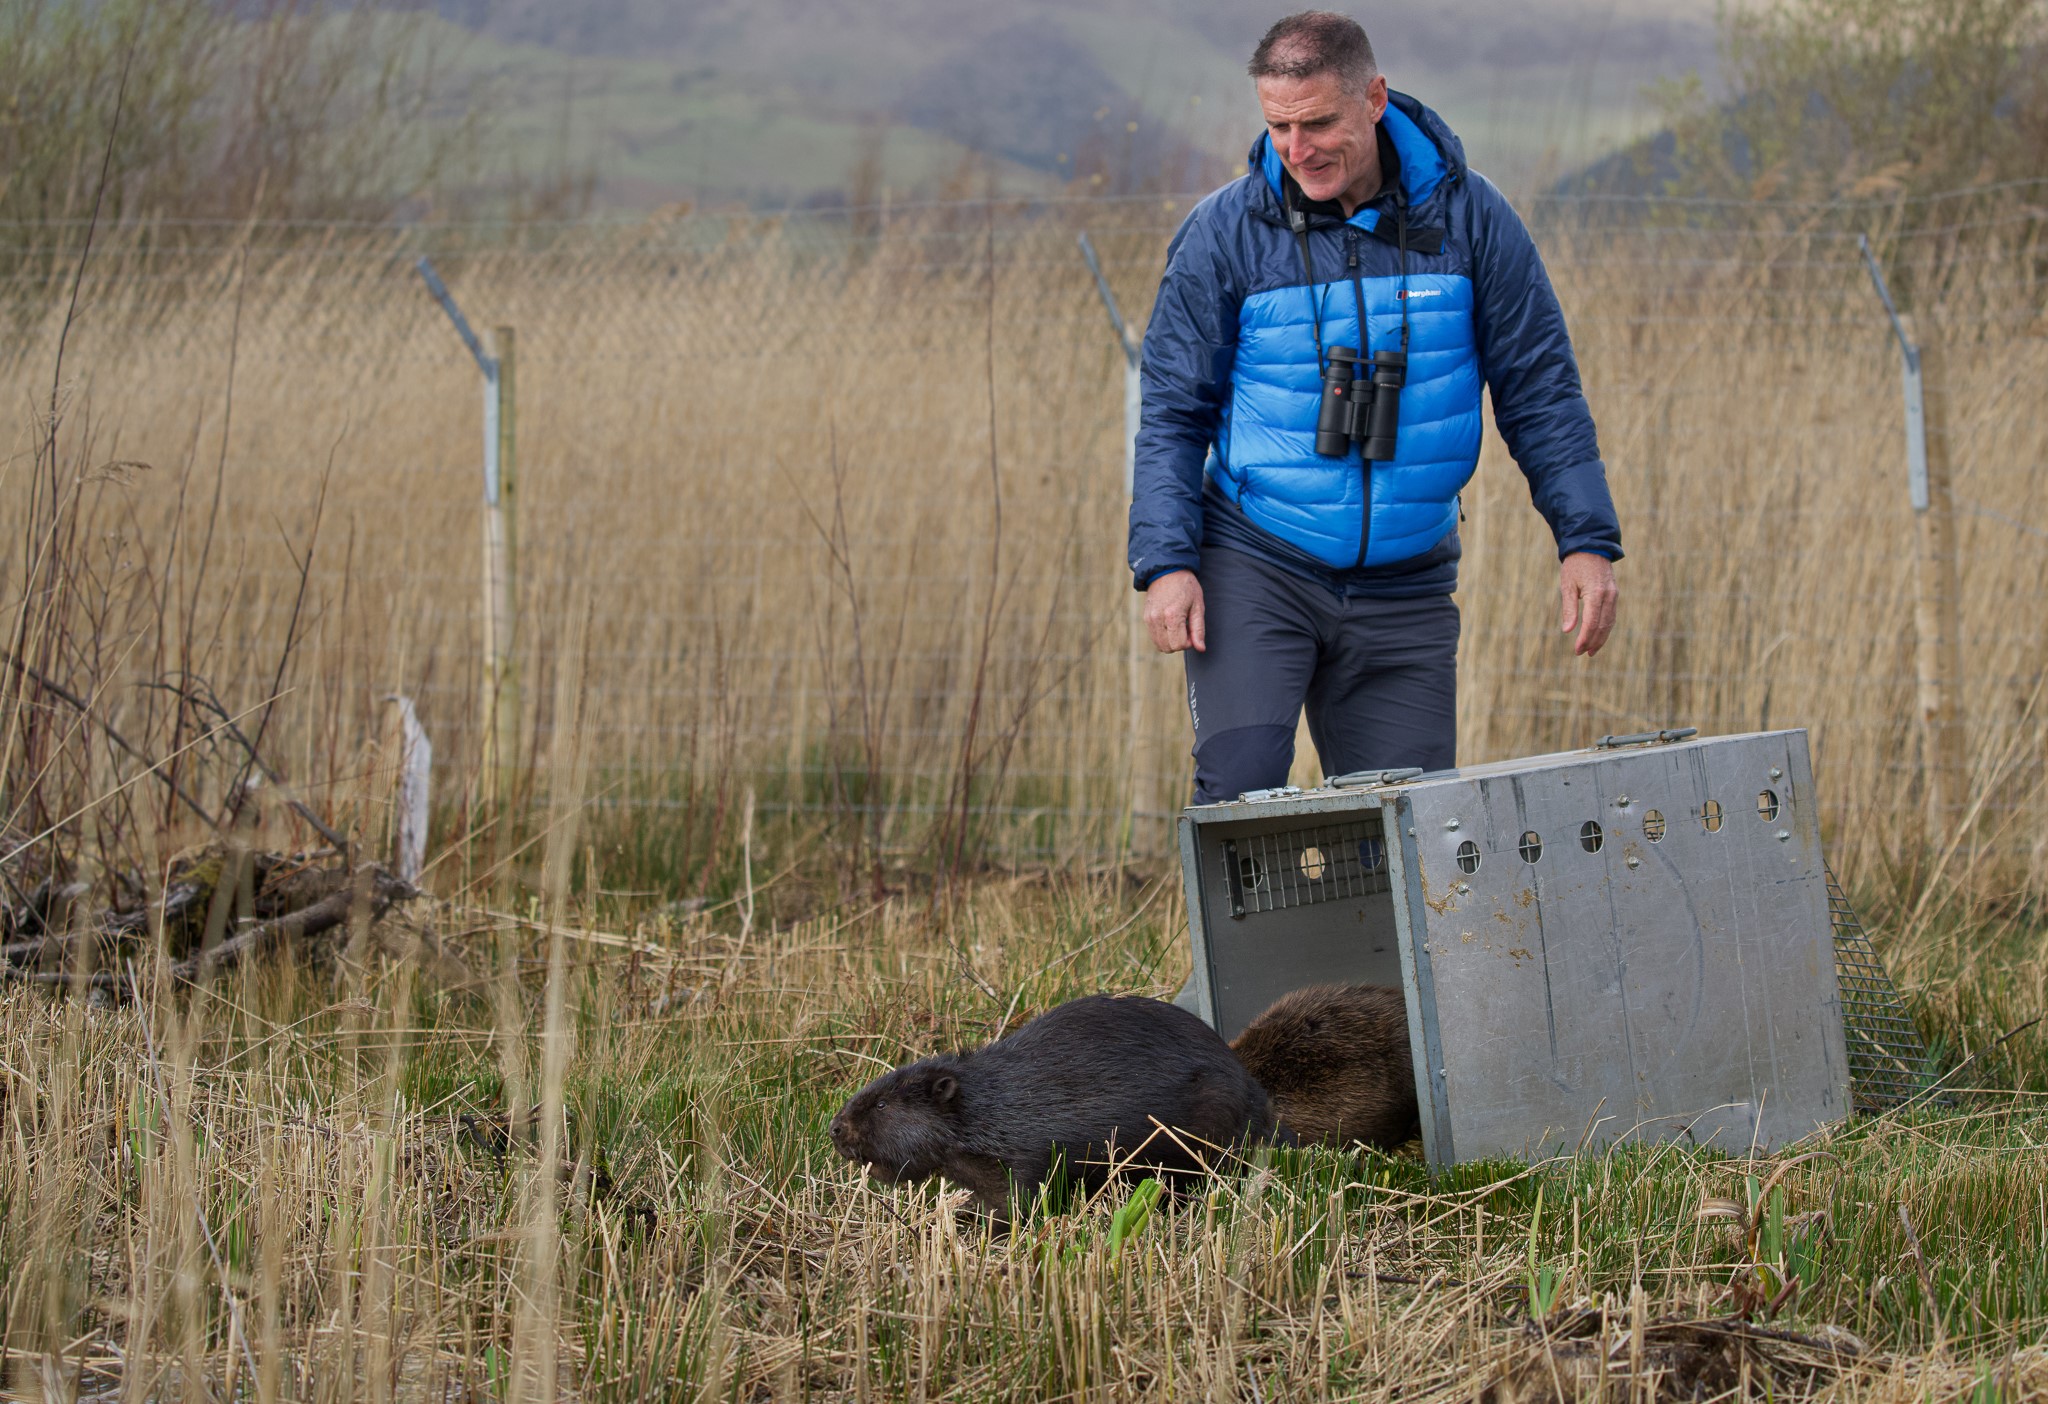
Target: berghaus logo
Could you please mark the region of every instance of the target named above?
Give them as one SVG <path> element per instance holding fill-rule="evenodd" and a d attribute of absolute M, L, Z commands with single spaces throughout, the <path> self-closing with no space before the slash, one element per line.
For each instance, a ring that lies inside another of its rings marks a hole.
<path fill-rule="evenodd" d="M 1410 290 L 1397 290 L 1396 295 L 1399 300 L 1410 300 L 1440 296 L 1444 294 L 1442 289 L 1414 289 Z"/>

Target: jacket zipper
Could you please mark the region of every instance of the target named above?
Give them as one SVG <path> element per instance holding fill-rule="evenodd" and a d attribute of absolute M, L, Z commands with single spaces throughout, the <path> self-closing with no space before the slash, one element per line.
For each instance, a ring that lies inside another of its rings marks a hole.
<path fill-rule="evenodd" d="M 1363 568 L 1368 554 L 1370 539 L 1370 519 L 1372 504 L 1372 469 L 1370 460 L 1364 458 L 1360 445 L 1360 461 L 1364 498 L 1362 506 L 1360 540 L 1355 568 Z M 1347 226 L 1346 233 L 1348 274 L 1355 284 L 1360 280 L 1356 230 Z M 1362 321 L 1359 327 L 1359 352 L 1362 359 L 1369 363 L 1370 353 L 1368 329 Z"/>

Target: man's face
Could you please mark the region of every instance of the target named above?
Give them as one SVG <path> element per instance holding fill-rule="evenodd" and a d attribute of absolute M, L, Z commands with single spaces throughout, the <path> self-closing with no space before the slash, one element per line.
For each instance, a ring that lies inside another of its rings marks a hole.
<path fill-rule="evenodd" d="M 1376 75 L 1365 96 L 1345 92 L 1337 75 L 1325 72 L 1305 79 L 1269 77 L 1256 80 L 1256 92 L 1274 146 L 1283 164 L 1310 200 L 1327 201 L 1350 195 L 1349 204 L 1358 204 L 1376 192 L 1379 178 L 1375 128 L 1387 100 L 1386 80 Z"/>

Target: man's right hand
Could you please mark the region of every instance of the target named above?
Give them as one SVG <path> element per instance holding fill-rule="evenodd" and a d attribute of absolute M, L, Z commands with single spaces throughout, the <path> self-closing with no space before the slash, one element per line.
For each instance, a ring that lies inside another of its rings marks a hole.
<path fill-rule="evenodd" d="M 1154 579 L 1146 589 L 1144 620 L 1156 649 L 1164 653 L 1176 653 L 1192 647 L 1197 652 L 1206 652 L 1205 614 L 1202 588 L 1192 570 L 1177 570 Z"/>

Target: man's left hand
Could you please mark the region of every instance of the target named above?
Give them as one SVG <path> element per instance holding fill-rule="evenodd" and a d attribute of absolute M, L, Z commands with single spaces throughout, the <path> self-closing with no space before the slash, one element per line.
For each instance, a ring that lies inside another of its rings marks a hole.
<path fill-rule="evenodd" d="M 1617 589 L 1611 562 L 1606 558 L 1590 552 L 1579 552 L 1563 557 L 1560 568 L 1561 609 L 1559 630 L 1566 633 L 1579 632 L 1573 648 L 1575 655 L 1592 656 L 1598 652 L 1611 633 L 1616 613 Z"/>

